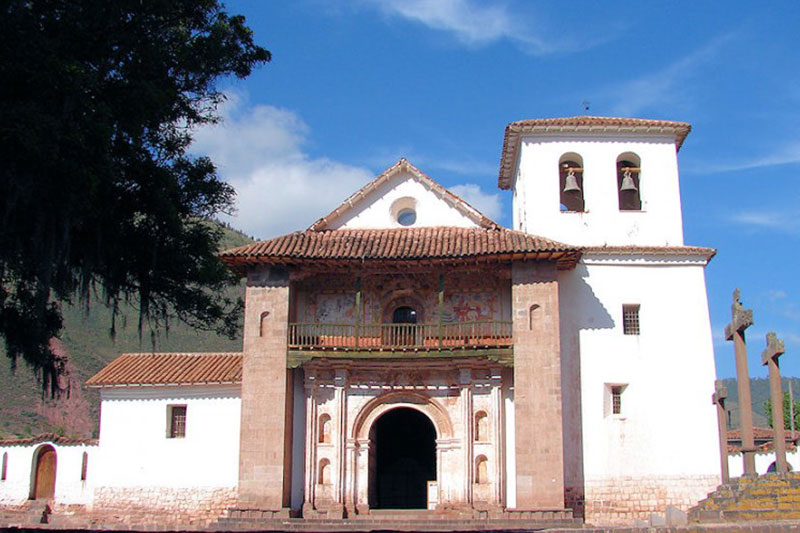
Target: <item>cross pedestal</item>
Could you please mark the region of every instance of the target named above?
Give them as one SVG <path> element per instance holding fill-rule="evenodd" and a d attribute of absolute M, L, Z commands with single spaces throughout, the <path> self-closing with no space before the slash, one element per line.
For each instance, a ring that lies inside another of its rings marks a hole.
<path fill-rule="evenodd" d="M 722 380 L 715 380 L 715 391 L 712 395 L 712 402 L 716 405 L 717 409 L 719 440 L 721 464 L 721 474 L 722 482 L 726 484 L 729 482 L 727 432 L 727 414 L 725 408 L 725 400 L 727 397 L 727 389 L 723 384 Z"/>
<path fill-rule="evenodd" d="M 776 471 L 782 475 L 788 471 L 786 455 L 782 388 L 779 367 L 779 357 L 785 353 L 784 341 L 778 340 L 775 332 L 771 332 L 766 335 L 767 347 L 762 353 L 762 364 L 768 366 L 769 372 L 770 389 L 772 408 L 772 423 L 774 431 L 773 443 L 776 459 Z"/>
<path fill-rule="evenodd" d="M 742 448 L 744 468 L 744 476 L 756 476 L 755 463 L 755 454 L 751 392 L 744 331 L 753 324 L 753 314 L 751 309 L 744 310 L 740 301 L 740 292 L 738 288 L 733 292 L 732 319 L 730 324 L 725 327 L 725 339 L 734 341 L 739 407 L 739 415 L 742 437 Z"/>

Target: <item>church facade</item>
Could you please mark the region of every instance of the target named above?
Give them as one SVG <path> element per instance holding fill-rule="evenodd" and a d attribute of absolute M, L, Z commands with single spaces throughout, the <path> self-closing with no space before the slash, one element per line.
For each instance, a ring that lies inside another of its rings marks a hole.
<path fill-rule="evenodd" d="M 247 280 L 243 351 L 235 354 L 124 354 L 87 382 L 101 391 L 102 413 L 99 443 L 91 449 L 83 504 L 90 508 L 165 509 L 184 514 L 235 512 L 272 518 L 373 518 L 408 509 L 466 519 L 586 520 L 591 523 L 624 523 L 673 506 L 686 509 L 720 483 L 716 417 L 711 400 L 715 374 L 704 272 L 714 250 L 684 245 L 677 154 L 691 127 L 672 121 L 594 117 L 517 121 L 506 127 L 498 185 L 513 192 L 513 228 L 503 228 L 402 159 L 306 230 L 222 252 L 222 260 Z"/>

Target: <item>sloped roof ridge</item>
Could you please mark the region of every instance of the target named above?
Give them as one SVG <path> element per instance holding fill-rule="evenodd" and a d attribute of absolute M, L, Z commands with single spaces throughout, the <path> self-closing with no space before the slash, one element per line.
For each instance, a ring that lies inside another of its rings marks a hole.
<path fill-rule="evenodd" d="M 297 264 L 313 261 L 393 261 L 424 260 L 443 261 L 462 260 L 468 258 L 482 258 L 499 260 L 540 258 L 557 260 L 563 265 L 574 265 L 581 253 L 581 248 L 534 235 L 501 227 L 483 228 L 470 228 L 446 226 L 376 229 L 358 228 L 296 232 L 221 252 L 220 257 L 227 265 L 241 274 L 245 274 L 247 267 L 259 264 Z"/>
<path fill-rule="evenodd" d="M 441 185 L 411 163 L 405 158 L 401 158 L 398 162 L 388 168 L 371 181 L 351 195 L 327 215 L 319 219 L 307 229 L 311 231 L 320 231 L 328 229 L 328 224 L 334 219 L 350 210 L 363 198 L 400 171 L 407 170 L 431 189 L 449 201 L 453 207 L 482 227 L 490 228 L 498 225 L 465 200 Z"/>
<path fill-rule="evenodd" d="M 518 120 L 510 123 L 509 126 L 542 125 L 560 125 L 567 126 L 590 125 L 625 126 L 658 126 L 680 128 L 692 128 L 688 122 L 660 119 L 648 119 L 628 117 L 620 117 L 593 115 L 578 115 L 567 117 L 555 117 Z"/>
<path fill-rule="evenodd" d="M 606 130 L 643 133 L 647 132 L 666 133 L 673 135 L 676 149 L 679 150 L 691 130 L 691 125 L 685 122 L 657 119 L 648 119 L 621 117 L 611 117 L 587 115 L 577 115 L 579 116 L 530 119 L 525 119 L 512 122 L 506 126 L 500 160 L 500 166 L 498 178 L 498 188 L 507 189 L 511 188 L 514 168 L 518 157 L 520 139 L 523 134 L 544 133 L 550 131 L 561 131 L 573 129 L 577 131 Z"/>
<path fill-rule="evenodd" d="M 241 382 L 242 352 L 201 352 L 193 353 L 171 352 L 162 353 L 152 352 L 123 353 L 86 381 L 88 387 L 106 387 L 140 385 L 232 384 Z"/>

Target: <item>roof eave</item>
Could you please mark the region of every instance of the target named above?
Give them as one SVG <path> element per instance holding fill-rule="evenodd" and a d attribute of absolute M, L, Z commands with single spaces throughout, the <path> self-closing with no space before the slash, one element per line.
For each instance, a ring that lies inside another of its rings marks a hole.
<path fill-rule="evenodd" d="M 504 139 L 500 162 L 500 169 L 498 179 L 498 188 L 506 190 L 512 188 L 513 172 L 518 155 L 521 138 L 525 134 L 571 133 L 585 132 L 589 133 L 604 132 L 672 135 L 675 139 L 676 151 L 679 151 L 691 130 L 691 126 L 687 123 L 666 121 L 662 124 L 652 124 L 644 123 L 640 125 L 632 124 L 627 125 L 610 123 L 604 124 L 549 124 L 545 122 L 534 124 L 529 124 L 525 121 L 517 121 L 508 124 L 505 129 Z"/>

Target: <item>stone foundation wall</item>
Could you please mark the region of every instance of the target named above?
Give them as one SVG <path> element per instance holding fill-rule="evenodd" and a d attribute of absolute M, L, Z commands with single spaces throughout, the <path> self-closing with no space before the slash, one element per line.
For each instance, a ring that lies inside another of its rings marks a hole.
<path fill-rule="evenodd" d="M 720 482 L 719 475 L 701 476 L 628 477 L 586 481 L 583 502 L 575 502 L 583 505 L 584 517 L 586 524 L 599 525 L 630 525 L 634 519 L 647 520 L 651 514 L 663 514 L 668 505 L 686 511 L 718 486 Z"/>
<path fill-rule="evenodd" d="M 205 525 L 220 517 L 226 509 L 235 505 L 237 501 L 237 492 L 235 488 L 177 488 L 155 487 L 119 488 L 102 487 L 95 490 L 91 514 L 94 519 L 102 523 L 118 522 L 124 524 L 145 525 L 149 519 L 156 525 L 172 526 Z"/>

